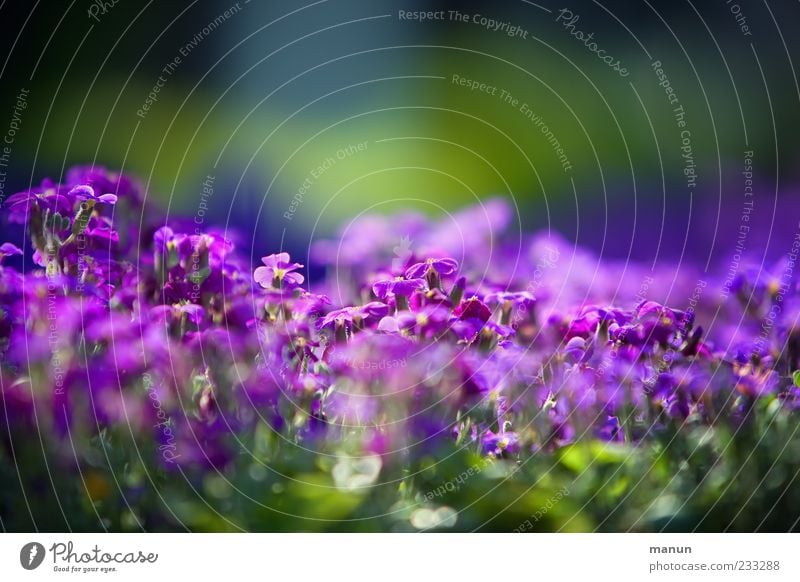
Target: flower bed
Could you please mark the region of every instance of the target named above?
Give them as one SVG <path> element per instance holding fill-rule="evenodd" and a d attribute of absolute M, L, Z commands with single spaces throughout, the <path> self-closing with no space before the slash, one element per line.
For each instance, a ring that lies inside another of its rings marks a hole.
<path fill-rule="evenodd" d="M 408 531 L 434 529 L 521 531 L 797 529 L 800 439 L 796 433 L 799 389 L 793 377 L 799 366 L 798 290 L 791 251 L 772 269 L 739 270 L 729 285 L 685 266 L 661 267 L 601 260 L 553 235 L 514 233 L 509 206 L 495 199 L 438 223 L 415 214 L 364 217 L 346 227 L 337 240 L 315 242 L 305 260 L 326 268 L 326 277 L 308 281 L 302 264 L 284 252 L 266 253 L 257 266 L 235 244 L 236 234 L 212 229 L 200 232 L 151 211 L 136 180 L 98 168 L 74 168 L 63 185 L 50 182 L 7 199 L 5 219 L 25 226 L 29 242 L 0 246 L 0 260 L 23 254 L 25 269 L 0 266 L 0 389 L 0 511 L 5 529 L 86 530 L 281 530 Z"/>

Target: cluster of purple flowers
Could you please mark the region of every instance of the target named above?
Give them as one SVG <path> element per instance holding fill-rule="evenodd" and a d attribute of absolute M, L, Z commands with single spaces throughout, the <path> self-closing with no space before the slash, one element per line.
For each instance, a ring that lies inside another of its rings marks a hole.
<path fill-rule="evenodd" d="M 728 292 L 690 270 L 601 260 L 551 234 L 513 234 L 511 209 L 496 199 L 436 222 L 416 213 L 365 217 L 349 225 L 337 240 L 314 243 L 309 258 L 328 269 L 325 279 L 307 282 L 301 265 L 284 252 L 264 256 L 258 266 L 250 265 L 236 250 L 230 233 L 211 230 L 200 234 L 146 211 L 143 190 L 133 179 L 98 168 L 75 168 L 67 174 L 64 185 L 50 182 L 7 199 L 6 220 L 24 225 L 30 243 L 0 245 L 0 382 L 5 430 L 35 430 L 54 442 L 87 442 L 110 427 L 123 428 L 163 466 L 223 468 L 240 455 L 252 454 L 250 433 L 267 429 L 292 446 L 333 451 L 339 442 L 357 442 L 362 455 L 380 455 L 386 463 L 429 452 L 444 443 L 473 449 L 489 457 L 517 459 L 588 438 L 634 443 L 670 426 L 744 422 L 757 399 L 770 396 L 783 406 L 796 408 L 800 394 L 792 379 L 800 359 L 799 293 L 786 258 L 772 270 L 741 271 Z M 1 264 L 14 254 L 35 265 L 18 270 Z"/>

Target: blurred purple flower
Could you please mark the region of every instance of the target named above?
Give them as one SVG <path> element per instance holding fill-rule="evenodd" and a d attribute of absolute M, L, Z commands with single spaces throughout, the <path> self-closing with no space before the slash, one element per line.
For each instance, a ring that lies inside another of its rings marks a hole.
<path fill-rule="evenodd" d="M 416 263 L 407 269 L 405 275 L 407 279 L 416 279 L 424 277 L 432 271 L 440 276 L 446 276 L 451 275 L 457 271 L 458 267 L 458 263 L 455 259 L 449 258 L 442 258 L 438 259 L 430 258 L 424 262 Z"/>

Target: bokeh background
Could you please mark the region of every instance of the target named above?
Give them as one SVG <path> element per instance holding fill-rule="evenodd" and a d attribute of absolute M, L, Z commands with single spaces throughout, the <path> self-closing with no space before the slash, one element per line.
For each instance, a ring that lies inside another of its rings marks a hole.
<path fill-rule="evenodd" d="M 412 207 L 437 216 L 488 196 L 514 197 L 523 228 L 552 228 L 606 256 L 701 261 L 729 252 L 736 242 L 744 191 L 745 152 L 751 150 L 756 191 L 754 227 L 746 250 L 775 256 L 786 251 L 786 240 L 769 233 L 795 231 L 800 117 L 797 73 L 799 4 L 792 1 L 569 1 L 395 1 L 381 0 L 132 2 L 47 1 L 0 2 L 0 130 L 11 123 L 20 90 L 30 91 L 11 148 L 3 197 L 50 177 L 58 179 L 71 164 L 94 163 L 134 173 L 147 185 L 148 203 L 169 208 L 170 215 L 196 215 L 205 179 L 214 176 L 214 192 L 205 221 L 238 227 L 255 239 L 259 252 L 278 246 L 303 254 L 311 242 L 359 213 Z M 680 130 L 652 63 L 659 60 L 684 111 L 697 178 L 693 187 L 687 185 Z M 606 65 L 557 20 L 562 7 L 579 16 L 573 30 L 584 31 L 630 72 L 625 78 Z M 538 126 L 522 114 L 523 102 L 544 121 L 569 161 L 568 171 Z M 473 21 L 475 14 L 519 28 L 514 37 Z M 444 11 L 444 20 L 402 19 L 400 11 Z M 493 95 L 453 83 L 454 75 L 498 88 Z M 161 88 L 147 111 L 142 110 L 161 75 Z M 467 15 L 467 22 L 451 17 L 451 10 Z"/>

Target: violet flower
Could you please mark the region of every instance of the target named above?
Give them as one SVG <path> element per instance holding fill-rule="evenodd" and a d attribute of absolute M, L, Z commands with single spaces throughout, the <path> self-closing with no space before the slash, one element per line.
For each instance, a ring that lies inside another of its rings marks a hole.
<path fill-rule="evenodd" d="M 440 259 L 430 258 L 423 262 L 417 263 L 408 268 L 405 273 L 406 278 L 411 279 L 416 279 L 424 277 L 432 271 L 441 276 L 446 276 L 451 275 L 457 271 L 458 267 L 458 262 L 451 258 L 442 258 Z"/>
<path fill-rule="evenodd" d="M 67 196 L 72 197 L 77 200 L 90 200 L 101 203 L 115 205 L 118 199 L 117 195 L 110 193 L 103 194 L 99 196 L 95 194 L 95 190 L 90 185 L 84 184 L 73 188 L 68 192 Z"/>
<path fill-rule="evenodd" d="M 425 280 L 421 278 L 407 279 L 403 277 L 396 277 L 392 279 L 381 280 L 373 284 L 372 289 L 376 296 L 384 302 L 389 295 L 409 297 L 414 291 L 425 288 Z"/>
<path fill-rule="evenodd" d="M 304 282 L 304 275 L 294 272 L 304 266 L 301 264 L 291 262 L 290 254 L 283 252 L 262 257 L 263 266 L 256 268 L 254 272 L 254 281 L 264 288 L 288 288 L 290 289 L 298 287 Z"/>
<path fill-rule="evenodd" d="M 332 311 L 325 316 L 321 323 L 321 329 L 323 329 L 335 326 L 339 327 L 345 324 L 359 324 L 369 322 L 382 318 L 387 314 L 389 309 L 387 305 L 381 302 L 375 301 L 361 306 L 347 307 Z"/>
<path fill-rule="evenodd" d="M 19 256 L 23 255 L 23 251 L 18 247 L 10 242 L 7 242 L 0 245 L 0 265 L 6 257 L 15 256 Z"/>

